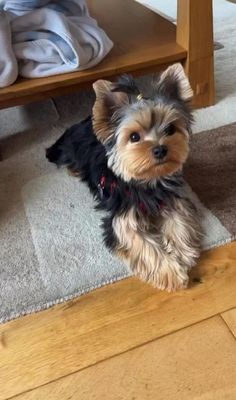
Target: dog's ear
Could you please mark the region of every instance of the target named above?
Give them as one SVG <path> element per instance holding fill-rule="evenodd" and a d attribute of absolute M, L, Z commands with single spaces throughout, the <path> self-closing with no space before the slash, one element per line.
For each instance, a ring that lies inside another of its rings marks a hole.
<path fill-rule="evenodd" d="M 176 63 L 169 67 L 163 72 L 161 74 L 156 84 L 158 92 L 168 97 L 180 99 L 186 102 L 190 101 L 193 96 L 193 91 L 191 87 L 182 65 L 180 63 Z"/>
<path fill-rule="evenodd" d="M 93 109 L 93 125 L 94 131 L 96 135 L 101 142 L 105 142 L 107 138 L 111 136 L 114 132 L 114 121 L 112 121 L 112 116 L 119 111 L 122 107 L 128 103 L 128 97 L 126 93 L 120 92 L 113 92 L 112 90 L 114 86 L 112 82 L 104 80 L 98 80 L 93 84 L 93 88 L 95 92 L 96 96 L 95 103 Z"/>

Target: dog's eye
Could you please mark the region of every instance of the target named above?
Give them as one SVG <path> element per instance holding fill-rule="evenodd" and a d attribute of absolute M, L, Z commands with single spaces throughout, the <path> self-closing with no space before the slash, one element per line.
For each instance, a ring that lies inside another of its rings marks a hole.
<path fill-rule="evenodd" d="M 164 130 L 165 134 L 169 136 L 174 134 L 176 130 L 176 129 L 175 125 L 171 124 L 169 124 Z"/>
<path fill-rule="evenodd" d="M 137 142 L 141 141 L 140 140 L 140 134 L 136 132 L 133 132 L 130 136 L 130 140 L 132 143 Z"/>

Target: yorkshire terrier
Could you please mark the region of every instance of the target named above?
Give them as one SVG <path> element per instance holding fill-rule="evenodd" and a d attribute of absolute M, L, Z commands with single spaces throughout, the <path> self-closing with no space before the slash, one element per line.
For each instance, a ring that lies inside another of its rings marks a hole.
<path fill-rule="evenodd" d="M 181 64 L 174 64 L 159 75 L 153 76 L 148 89 L 148 95 L 141 93 L 134 79 L 130 76 L 124 75 L 115 83 L 99 79 L 93 86 L 96 98 L 91 116 L 68 129 L 58 141 L 46 151 L 47 159 L 58 166 L 65 165 L 76 175 L 86 182 L 97 201 L 97 208 L 106 210 L 107 214 L 103 221 L 104 243 L 129 266 L 134 275 L 160 289 L 170 291 L 186 288 L 189 280 L 188 272 L 195 265 L 200 253 L 201 231 L 197 210 L 185 190 L 186 186 L 181 172 L 189 151 L 189 134 L 191 130 L 192 117 L 189 103 L 193 94 L 191 87 Z"/>

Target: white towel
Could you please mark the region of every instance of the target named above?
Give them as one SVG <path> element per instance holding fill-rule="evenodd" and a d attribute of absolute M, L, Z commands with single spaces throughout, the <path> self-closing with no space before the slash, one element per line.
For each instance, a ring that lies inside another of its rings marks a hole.
<path fill-rule="evenodd" d="M 30 78 L 37 77 L 42 77 L 69 72 L 77 70 L 83 70 L 94 66 L 100 62 L 108 53 L 111 49 L 113 45 L 110 40 L 94 19 L 89 16 L 88 10 L 84 0 L 60 0 L 56 1 L 46 0 L 0 0 L 0 6 L 5 13 L 5 20 L 9 18 L 12 36 L 12 48 L 18 62 L 18 72 L 21 76 Z M 5 45 L 7 57 L 0 55 L 0 64 L 11 65 L 11 58 L 8 53 L 11 48 L 10 34 L 7 41 L 5 38 Z M 1 77 L 1 69 L 0 72 L 0 87 L 9 85 L 9 80 L 6 73 Z M 2 48 L 1 37 L 1 32 L 2 28 L 0 24 L 0 48 Z"/>

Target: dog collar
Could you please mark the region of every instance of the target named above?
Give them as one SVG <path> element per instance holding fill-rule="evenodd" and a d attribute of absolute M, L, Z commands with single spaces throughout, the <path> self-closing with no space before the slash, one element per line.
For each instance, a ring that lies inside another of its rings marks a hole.
<path fill-rule="evenodd" d="M 101 200 L 106 200 L 110 199 L 113 195 L 115 191 L 118 186 L 118 184 L 117 180 L 113 179 L 111 181 L 109 185 L 107 185 L 107 180 L 105 175 L 103 174 L 101 177 L 99 182 L 97 186 L 98 188 L 99 195 Z M 148 213 L 148 209 L 145 204 L 144 202 L 140 201 L 138 205 L 139 210 L 142 214 L 147 215 Z M 165 203 L 161 199 L 157 199 L 157 208 L 160 209 L 164 207 Z M 131 197 L 131 192 L 126 187 L 125 192 L 126 197 Z"/>
<path fill-rule="evenodd" d="M 104 175 L 102 175 L 100 179 L 100 181 L 97 186 L 98 188 L 98 190 L 101 200 L 110 198 L 113 194 L 115 189 L 117 186 L 117 182 L 116 180 L 112 180 L 109 186 L 107 188 L 106 176 Z"/>

